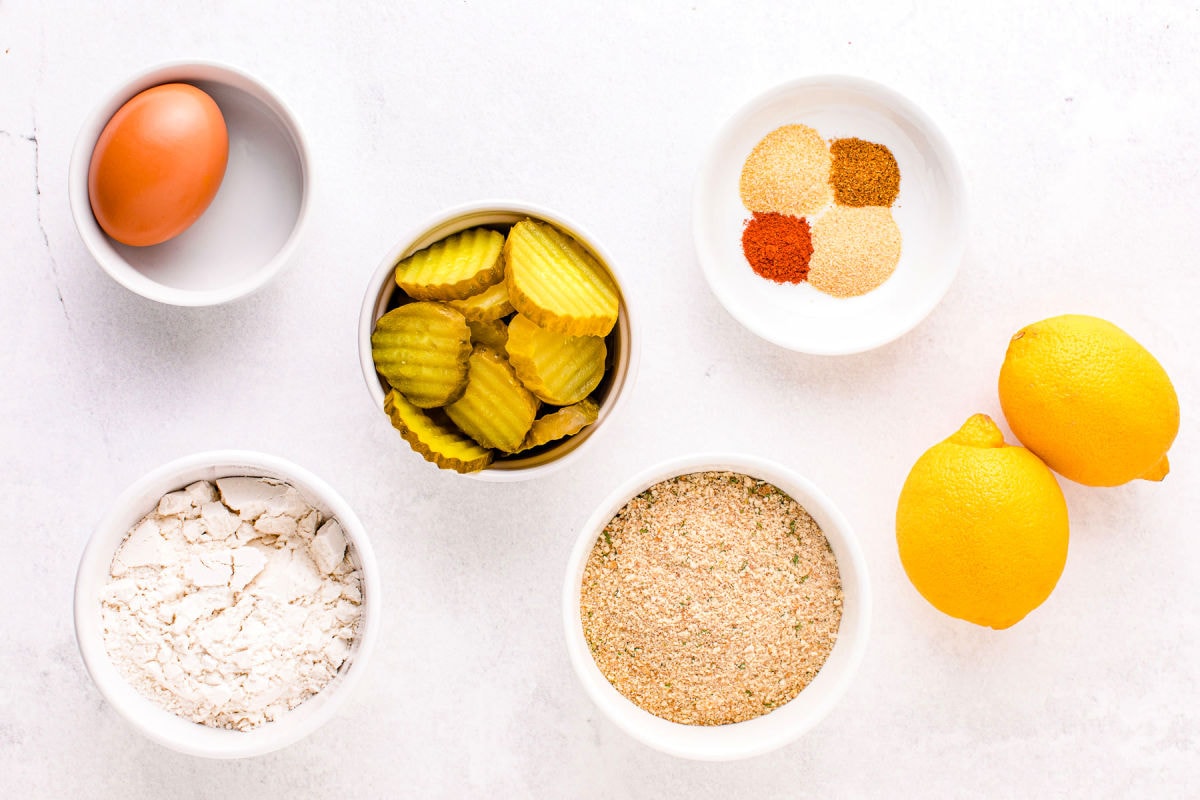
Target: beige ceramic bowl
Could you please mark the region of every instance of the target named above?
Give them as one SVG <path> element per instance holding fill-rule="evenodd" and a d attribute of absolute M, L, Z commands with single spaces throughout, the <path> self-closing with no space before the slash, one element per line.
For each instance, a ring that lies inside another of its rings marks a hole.
<path fill-rule="evenodd" d="M 627 393 L 636 374 L 638 351 L 627 295 L 609 254 L 578 225 L 543 207 L 513 201 L 490 201 L 457 207 L 437 214 L 400 239 L 382 260 L 368 285 L 359 319 L 359 353 L 362 372 L 382 424 L 390 424 L 382 409 L 389 386 L 374 368 L 370 340 L 376 321 L 404 296 L 394 281 L 394 267 L 398 261 L 453 234 L 472 227 L 489 226 L 505 229 L 527 217 L 552 224 L 577 240 L 611 273 L 621 295 L 618 322 L 607 338 L 608 360 L 605 377 L 592 395 L 601 405 L 597 422 L 574 435 L 518 456 L 500 458 L 483 470 L 469 475 L 483 480 L 501 482 L 524 480 L 545 475 L 576 459 L 604 428 Z M 408 445 L 396 434 L 396 446 L 407 449 Z"/>

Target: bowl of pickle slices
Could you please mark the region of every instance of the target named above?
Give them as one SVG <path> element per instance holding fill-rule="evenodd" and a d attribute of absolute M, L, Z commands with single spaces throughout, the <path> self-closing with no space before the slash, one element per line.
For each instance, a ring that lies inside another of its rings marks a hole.
<path fill-rule="evenodd" d="M 438 468 L 493 481 L 523 480 L 545 474 L 575 459 L 611 417 L 636 374 L 637 350 L 627 300 L 608 254 L 575 223 L 536 205 L 503 201 L 472 204 L 441 212 L 404 237 L 382 260 L 367 289 L 359 321 L 359 358 L 372 401 L 415 453 Z"/>

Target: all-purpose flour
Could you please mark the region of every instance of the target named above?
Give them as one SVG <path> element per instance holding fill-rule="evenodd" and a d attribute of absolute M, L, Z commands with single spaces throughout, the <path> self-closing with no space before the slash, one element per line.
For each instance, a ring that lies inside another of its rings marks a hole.
<path fill-rule="evenodd" d="M 360 572 L 351 564 L 341 526 L 308 505 L 294 487 L 270 479 L 236 477 L 198 482 L 162 497 L 156 509 L 135 525 L 113 557 L 110 580 L 101 596 L 106 649 L 115 666 L 134 687 L 180 716 L 209 726 L 246 730 L 273 719 L 320 691 L 338 672 L 356 635 L 362 601 Z"/>

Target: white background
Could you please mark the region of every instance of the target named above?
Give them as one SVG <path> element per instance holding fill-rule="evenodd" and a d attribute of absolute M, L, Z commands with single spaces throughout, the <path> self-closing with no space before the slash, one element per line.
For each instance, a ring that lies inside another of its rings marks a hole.
<path fill-rule="evenodd" d="M 982 11 L 967 3 L 629 3 L 588 10 L 565 4 L 454 2 L 66 3 L 0 0 L 0 451 L 3 455 L 0 585 L 0 794 L 43 797 L 458 796 L 622 797 L 1179 796 L 1200 792 L 1200 618 L 1196 399 L 1200 229 L 1200 11 L 1193 2 L 994 3 Z M 614 485 L 654 461 L 710 447 L 754 453 L 787 463 L 825 489 L 858 529 L 876 585 L 874 636 L 858 680 L 829 718 L 799 742 L 766 757 L 728 764 L 690 763 L 648 751 L 601 717 L 577 684 L 564 652 L 559 603 L 565 559 L 582 520 Z M 185 453 L 223 447 L 258 449 L 298 461 L 337 486 L 369 527 L 390 598 L 382 639 L 356 697 L 317 735 L 277 754 L 236 763 L 180 757 L 141 738 L 108 708 L 84 672 L 73 638 L 70 603 L 76 562 L 92 527 L 119 491 L 151 468 Z M 537 201 L 581 222 L 612 252 L 643 315 L 642 369 L 628 402 L 598 445 L 569 469 L 533 483 L 495 486 L 438 473 L 413 455 L 371 404 L 358 368 L 354 325 L 368 276 L 402 232 L 441 208 L 493 196 Z M 885 81 L 930 111 L 958 150 L 970 192 L 972 227 L 960 275 L 942 304 L 909 336 L 869 354 L 832 358 L 804 356 L 761 342 L 726 315 L 703 281 L 692 246 L 689 193 L 704 151 L 721 122 L 755 94 L 791 78 L 831 71 Z M 1100 315 L 1127 329 L 1164 363 L 1182 399 L 1183 421 L 1167 481 L 1092 490 L 1063 481 L 1073 524 L 1069 563 L 1053 597 L 1013 629 L 997 633 L 939 615 L 907 583 L 894 548 L 893 515 L 899 487 L 915 458 L 977 410 L 1001 418 L 994 384 L 1009 336 L 1024 324 L 1067 311 Z M 188 56 L 223 61 L 258 75 L 288 101 L 306 128 L 317 171 L 311 220 L 291 266 L 256 296 L 221 308 L 181 309 L 148 302 L 116 285 L 91 260 L 72 226 L 66 192 L 68 156 L 85 114 L 135 71 Z"/>

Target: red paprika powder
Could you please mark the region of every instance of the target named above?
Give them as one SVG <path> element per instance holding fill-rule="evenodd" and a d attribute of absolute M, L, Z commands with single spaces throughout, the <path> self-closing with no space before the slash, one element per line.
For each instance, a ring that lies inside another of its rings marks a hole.
<path fill-rule="evenodd" d="M 743 252 L 752 269 L 760 276 L 779 283 L 799 283 L 806 280 L 809 272 L 809 261 L 813 251 L 810 229 L 807 219 L 771 212 L 755 212 L 745 226 L 742 237 Z"/>

